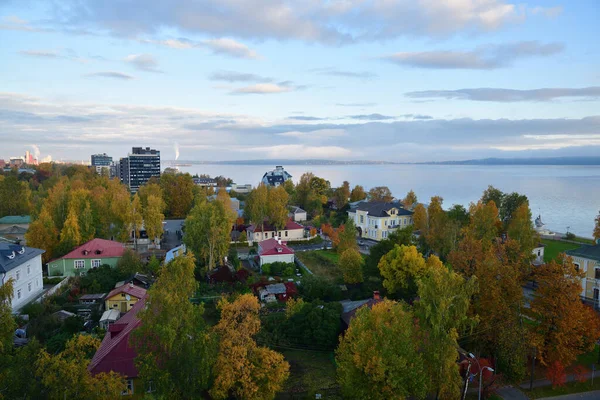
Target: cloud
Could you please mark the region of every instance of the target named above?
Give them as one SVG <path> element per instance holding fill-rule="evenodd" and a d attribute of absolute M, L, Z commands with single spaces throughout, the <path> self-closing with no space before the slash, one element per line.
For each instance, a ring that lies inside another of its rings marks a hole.
<path fill-rule="evenodd" d="M 340 137 L 346 135 L 345 131 L 342 129 L 319 129 L 311 131 L 291 131 L 279 133 L 278 136 L 298 138 L 302 138 L 303 139 L 307 138 L 311 139 L 320 138 L 318 139 L 327 138 Z"/>
<path fill-rule="evenodd" d="M 150 54 L 132 54 L 125 57 L 124 61 L 133 65 L 136 69 L 149 72 L 162 73 L 158 68 L 158 63 L 156 59 Z"/>
<path fill-rule="evenodd" d="M 349 71 L 341 70 L 334 68 L 319 68 L 310 70 L 320 75 L 335 76 L 347 78 L 365 79 L 371 79 L 377 77 L 377 75 L 371 72 L 365 71 Z"/>
<path fill-rule="evenodd" d="M 260 76 L 255 74 L 248 73 L 244 73 L 232 71 L 221 70 L 212 73 L 209 77 L 209 79 L 215 81 L 238 82 L 248 82 L 267 83 L 274 82 L 272 78 Z"/>
<path fill-rule="evenodd" d="M 555 18 L 560 15 L 563 11 L 563 7 L 562 6 L 550 7 L 543 7 L 537 6 L 529 10 L 530 13 L 534 15 L 542 15 L 548 18 Z"/>
<path fill-rule="evenodd" d="M 40 58 L 60 58 L 64 57 L 57 52 L 52 50 L 25 50 L 23 51 L 19 51 L 19 54 L 27 56 L 35 57 Z"/>
<path fill-rule="evenodd" d="M 489 70 L 508 67 L 516 60 L 533 57 L 545 57 L 557 54 L 563 51 L 564 45 L 560 43 L 554 43 L 542 44 L 536 41 L 524 41 L 520 42 L 498 45 L 490 45 L 482 46 L 470 51 L 437 51 L 415 52 L 402 52 L 380 57 L 382 59 L 403 66 L 419 68 L 444 69 L 472 69 Z"/>
<path fill-rule="evenodd" d="M 254 0 L 202 0 L 171 0 L 167 8 L 163 0 L 127 1 L 117 9 L 107 7 L 101 2 L 82 2 L 78 0 L 62 0 L 61 7 L 49 8 L 53 14 L 47 16 L 47 20 L 73 28 L 85 28 L 108 32 L 120 37 L 137 37 L 165 30 L 201 35 L 208 37 L 232 37 L 256 40 L 296 40 L 336 45 L 362 41 L 377 41 L 393 39 L 399 37 L 425 37 L 444 38 L 460 33 L 483 33 L 500 29 L 507 25 L 522 22 L 526 15 L 527 7 L 514 4 L 509 0 L 414 1 L 410 0 L 375 0 L 371 1 L 353 0 L 311 1 L 301 0 L 269 0 L 261 3 L 259 8 Z M 247 58 L 256 58 L 251 52 L 231 50 Z"/>
<path fill-rule="evenodd" d="M 312 146 L 300 144 L 287 144 L 285 145 L 279 145 L 255 147 L 248 148 L 245 152 L 254 153 L 260 158 L 273 159 L 289 158 L 290 159 L 340 159 L 352 157 L 353 152 L 349 149 L 339 146 Z"/>
<path fill-rule="evenodd" d="M 600 98 L 600 87 L 586 87 L 584 88 L 546 88 L 526 90 L 495 88 L 480 88 L 449 90 L 440 90 L 418 91 L 405 93 L 406 97 L 421 99 L 425 98 L 427 99 L 436 98 L 481 101 L 511 102 L 534 101 L 550 101 L 562 98 L 577 98 L 596 99 Z"/>
<path fill-rule="evenodd" d="M 259 55 L 254 51 L 250 49 L 245 45 L 232 39 L 226 38 L 221 38 L 217 39 L 212 39 L 204 41 L 203 42 L 205 45 L 212 49 L 214 53 L 219 54 L 223 54 L 239 58 L 254 59 L 259 58 Z"/>
<path fill-rule="evenodd" d="M 397 118 L 393 116 L 388 116 L 376 113 L 372 113 L 374 114 L 362 115 L 352 115 L 348 116 L 348 118 L 360 120 L 380 121 L 385 120 L 391 120 Z"/>
<path fill-rule="evenodd" d="M 375 106 L 378 104 L 376 103 L 336 103 L 336 106 L 349 107 L 370 107 Z"/>
<path fill-rule="evenodd" d="M 417 120 L 428 120 L 433 119 L 433 117 L 428 115 L 416 114 L 402 114 L 404 115 L 400 115 L 400 117 L 412 119 Z"/>
<path fill-rule="evenodd" d="M 98 77 L 111 78 L 125 80 L 129 80 L 134 79 L 134 77 L 130 75 L 124 73 L 113 71 L 104 71 L 100 72 L 97 72 L 84 75 L 84 76 L 89 77 Z"/>
<path fill-rule="evenodd" d="M 289 119 L 303 121 L 317 121 L 326 120 L 326 118 L 317 117 L 311 116 L 290 116 L 286 118 Z"/>
<path fill-rule="evenodd" d="M 260 83 L 248 86 L 235 89 L 229 93 L 232 94 L 239 95 L 250 94 L 270 94 L 290 92 L 304 88 L 304 86 L 295 86 L 289 81 L 286 81 L 278 83 Z"/>

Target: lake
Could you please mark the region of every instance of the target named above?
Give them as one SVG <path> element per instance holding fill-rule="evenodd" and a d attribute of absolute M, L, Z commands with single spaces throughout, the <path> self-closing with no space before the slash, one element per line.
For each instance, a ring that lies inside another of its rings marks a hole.
<path fill-rule="evenodd" d="M 422 165 L 290 165 L 284 167 L 293 177 L 295 183 L 304 172 L 311 172 L 330 181 L 333 187 L 339 186 L 346 179 L 352 186 L 359 184 L 367 190 L 374 186 L 388 186 L 396 197 L 403 198 L 410 189 L 414 190 L 421 202 L 428 203 L 431 196 L 438 195 L 443 197 L 445 209 L 455 204 L 461 204 L 468 208 L 469 203 L 478 200 L 488 185 L 492 185 L 505 192 L 518 192 L 527 195 L 534 218 L 540 213 L 548 229 L 561 232 L 569 231 L 584 237 L 592 237 L 594 220 L 600 209 L 600 166 L 504 166 Z M 193 174 L 208 174 L 213 177 L 221 175 L 231 178 L 238 184 L 250 183 L 256 186 L 266 171 L 275 167 L 264 165 L 195 165 L 188 167 L 180 167 L 181 171 Z"/>

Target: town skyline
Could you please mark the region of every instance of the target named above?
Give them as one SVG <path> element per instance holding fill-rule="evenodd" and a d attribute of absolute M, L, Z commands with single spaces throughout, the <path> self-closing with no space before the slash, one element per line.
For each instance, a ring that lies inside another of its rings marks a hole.
<path fill-rule="evenodd" d="M 24 147 L 38 146 L 42 158 L 78 160 L 78 154 L 104 152 L 117 158 L 126 156 L 129 147 L 142 145 L 160 149 L 165 158 L 206 161 L 274 158 L 395 161 L 406 162 L 525 157 L 594 156 L 600 151 L 600 77 L 596 68 L 600 63 L 600 54 L 594 42 L 596 2 L 532 2 L 525 5 L 499 0 L 438 3 L 336 1 L 303 3 L 274 0 L 257 12 L 250 2 L 225 2 L 217 17 L 214 1 L 201 5 L 185 0 L 178 0 L 165 11 L 157 1 L 144 2 L 144 19 L 127 7 L 108 10 L 93 5 L 84 10 L 75 1 L 61 0 L 54 8 L 49 2 L 5 2 L 0 8 L 0 34 L 4 81 L 0 93 L 0 133 L 5 157 L 21 154 Z"/>

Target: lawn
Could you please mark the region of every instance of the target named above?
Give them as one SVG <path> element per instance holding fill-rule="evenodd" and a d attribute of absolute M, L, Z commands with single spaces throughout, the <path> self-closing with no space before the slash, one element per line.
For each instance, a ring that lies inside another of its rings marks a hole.
<path fill-rule="evenodd" d="M 560 253 L 580 247 L 579 244 L 570 243 L 556 240 L 546 239 L 542 239 L 542 243 L 546 245 L 544 252 L 544 261 L 548 262 L 555 259 Z"/>
<path fill-rule="evenodd" d="M 297 350 L 285 350 L 274 348 L 278 351 L 281 351 L 285 358 L 290 364 L 290 376 L 285 385 L 284 391 L 275 398 L 280 399 L 315 399 L 315 394 L 320 393 L 324 399 L 341 399 L 339 392 L 339 388 L 336 381 L 336 370 L 334 360 L 334 356 L 332 352 L 321 352 Z"/>
<path fill-rule="evenodd" d="M 586 392 L 594 390 L 600 390 L 600 377 L 594 378 L 594 385 L 591 384 L 591 380 L 584 383 L 574 382 L 570 382 L 566 384 L 562 387 L 558 387 L 553 390 L 551 386 L 535 388 L 531 391 L 527 390 L 522 391 L 530 398 L 533 399 L 558 396 L 569 394 L 577 393 Z"/>
<path fill-rule="evenodd" d="M 336 282 L 342 280 L 342 273 L 337 262 L 339 258 L 338 254 L 331 250 L 314 250 L 316 251 L 296 252 L 296 256 L 312 271 L 315 276 L 319 277 L 331 282 Z"/>

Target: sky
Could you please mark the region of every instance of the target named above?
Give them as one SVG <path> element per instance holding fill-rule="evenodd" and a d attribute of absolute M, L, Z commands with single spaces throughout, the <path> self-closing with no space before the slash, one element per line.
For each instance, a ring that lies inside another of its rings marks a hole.
<path fill-rule="evenodd" d="M 0 0 L 0 158 L 19 156 L 28 150 L 44 158 L 89 161 L 90 154 L 106 152 L 116 158 L 126 156 L 133 145 L 160 149 L 163 160 L 195 160 L 200 161 L 274 159 L 378 160 L 404 162 L 457 160 L 492 157 L 600 156 L 600 4 L 597 0 L 512 2 L 503 0 L 151 0 L 59 1 Z"/>

